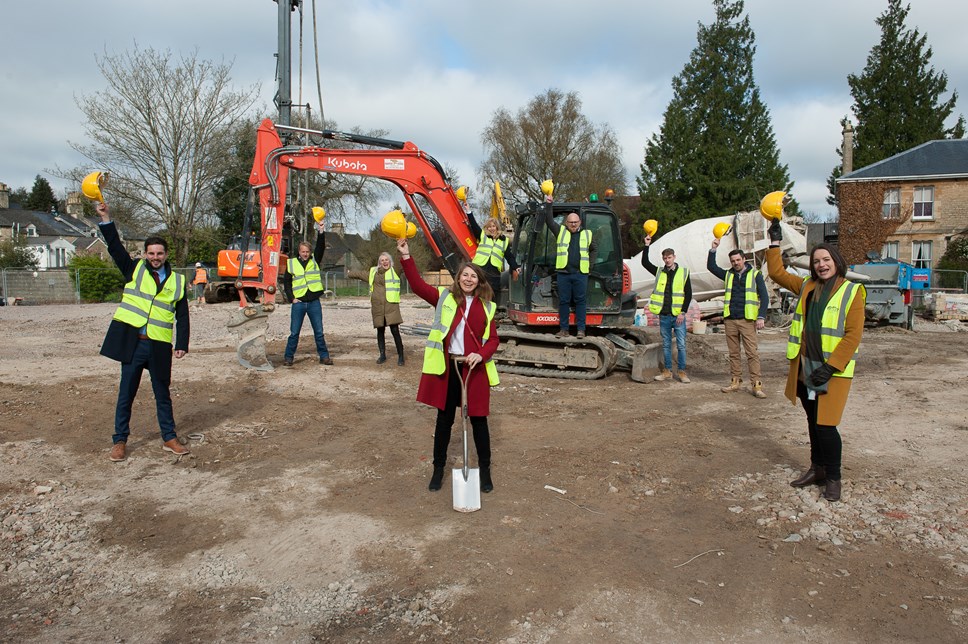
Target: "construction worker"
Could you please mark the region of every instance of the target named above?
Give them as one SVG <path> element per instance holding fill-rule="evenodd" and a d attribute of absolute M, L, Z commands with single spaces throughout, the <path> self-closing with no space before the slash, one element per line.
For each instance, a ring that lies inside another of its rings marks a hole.
<path fill-rule="evenodd" d="M 164 449 L 181 457 L 190 451 L 177 440 L 170 390 L 172 358 L 181 359 L 188 351 L 190 329 L 185 277 L 173 271 L 167 260 L 168 254 L 167 241 L 153 235 L 144 241 L 144 258 L 136 261 L 130 257 L 120 240 L 106 203 L 96 204 L 96 211 L 102 219 L 99 226 L 112 258 L 127 281 L 121 301 L 110 324 L 100 351 L 105 356 L 121 363 L 121 377 L 115 415 L 115 425 L 110 460 L 116 462 L 125 461 L 132 407 L 145 369 L 149 372 L 156 405 L 156 412 Z"/>
<path fill-rule="evenodd" d="M 196 262 L 195 267 L 195 274 L 191 283 L 194 287 L 195 294 L 195 298 L 199 305 L 204 304 L 204 292 L 208 282 L 208 275 L 207 271 L 200 262 Z"/>
<path fill-rule="evenodd" d="M 660 381 L 673 379 L 671 346 L 674 329 L 677 348 L 677 374 L 681 383 L 691 382 L 686 372 L 686 313 L 692 298 L 691 280 L 688 269 L 677 264 L 674 250 L 668 247 L 662 251 L 663 268 L 661 270 L 649 260 L 649 248 L 651 244 L 651 234 L 644 237 L 645 246 L 641 261 L 643 267 L 656 277 L 655 287 L 650 299 L 649 310 L 659 317 L 664 356 L 664 370 L 653 379 Z"/>
<path fill-rule="evenodd" d="M 563 226 L 554 221 L 552 207 L 553 196 L 546 194 L 545 222 L 552 234 L 556 236 L 557 247 L 556 258 L 556 279 L 559 302 L 559 323 L 560 329 L 554 336 L 560 338 L 569 337 L 569 317 L 573 303 L 575 312 L 576 337 L 580 339 L 585 337 L 586 325 L 586 301 L 588 277 L 596 250 L 596 245 L 591 231 L 582 228 L 582 223 L 578 213 L 570 212 L 565 217 Z"/>
<path fill-rule="evenodd" d="M 333 365 L 324 336 L 320 299 L 324 291 L 319 264 L 325 251 L 325 231 L 322 223 L 316 223 L 318 233 L 314 249 L 308 242 L 300 242 L 298 249 L 298 256 L 289 258 L 283 281 L 285 292 L 291 302 L 290 334 L 287 341 L 284 358 L 284 366 L 292 366 L 299 339 L 304 317 L 308 316 L 313 330 L 320 365 Z"/>
<path fill-rule="evenodd" d="M 751 386 L 750 392 L 757 398 L 767 398 L 762 386 L 757 341 L 757 331 L 764 328 L 769 302 L 769 296 L 762 273 L 747 263 L 742 249 L 734 249 L 728 253 L 731 268 L 727 271 L 717 265 L 716 254 L 721 241 L 714 237 L 707 259 L 707 270 L 725 282 L 725 297 L 723 313 L 727 346 L 729 353 L 731 383 L 721 388 L 722 393 L 738 392 L 742 384 L 741 344 L 746 353 Z"/>
<path fill-rule="evenodd" d="M 501 291 L 501 276 L 506 260 L 510 268 L 512 278 L 516 280 L 521 270 L 512 254 L 507 254 L 510 242 L 503 233 L 498 219 L 494 217 L 489 217 L 482 228 L 477 224 L 472 214 L 468 213 L 468 220 L 471 230 L 478 238 L 478 246 L 472 262 L 483 269 L 488 282 L 494 292 L 494 301 L 498 302 Z"/>
<path fill-rule="evenodd" d="M 400 306 L 401 281 L 392 264 L 392 258 L 388 252 L 381 252 L 376 266 L 370 268 L 369 272 L 359 271 L 347 271 L 347 277 L 366 281 L 369 286 L 372 322 L 377 332 L 378 355 L 377 364 L 384 364 L 387 359 L 386 352 L 385 329 L 389 327 L 396 347 L 398 358 L 397 364 L 402 367 L 405 363 L 404 348 L 399 326 L 403 322 Z"/>

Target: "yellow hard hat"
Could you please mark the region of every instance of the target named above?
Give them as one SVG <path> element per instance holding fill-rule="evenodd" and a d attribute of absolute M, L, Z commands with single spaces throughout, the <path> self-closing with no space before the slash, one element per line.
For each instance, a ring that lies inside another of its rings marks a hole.
<path fill-rule="evenodd" d="M 769 220 L 782 219 L 783 206 L 787 200 L 785 191 L 774 191 L 765 196 L 761 201 L 760 208 L 760 212 L 763 217 Z"/>
<path fill-rule="evenodd" d="M 467 192 L 469 187 L 462 185 L 456 189 L 455 194 L 458 200 L 462 202 L 466 202 L 467 198 Z"/>
<path fill-rule="evenodd" d="M 658 227 L 658 222 L 653 219 L 648 219 L 643 224 L 643 230 L 648 237 L 654 236 L 657 231 Z"/>
<path fill-rule="evenodd" d="M 721 239 L 730 233 L 732 229 L 731 225 L 725 222 L 720 222 L 714 226 L 713 230 L 713 234 L 716 239 Z"/>
<path fill-rule="evenodd" d="M 554 190 L 554 185 L 553 181 L 549 179 L 542 182 L 540 187 L 543 194 L 547 196 L 551 196 Z"/>
<path fill-rule="evenodd" d="M 393 239 L 411 238 L 416 235 L 416 226 L 411 222 L 407 222 L 403 213 L 400 210 L 396 209 L 387 213 L 381 221 L 381 229 L 384 234 Z"/>
<path fill-rule="evenodd" d="M 318 223 L 322 221 L 325 218 L 326 214 L 324 207 L 316 206 L 311 209 L 314 220 Z"/>
<path fill-rule="evenodd" d="M 83 194 L 90 199 L 103 203 L 104 200 L 100 189 L 106 185 L 108 178 L 108 172 L 96 171 L 89 174 L 82 180 L 81 189 Z"/>

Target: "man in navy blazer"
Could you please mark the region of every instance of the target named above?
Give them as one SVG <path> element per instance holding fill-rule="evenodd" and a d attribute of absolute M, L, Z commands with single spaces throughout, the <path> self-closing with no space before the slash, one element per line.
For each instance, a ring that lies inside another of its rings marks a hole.
<path fill-rule="evenodd" d="M 167 242 L 162 238 L 153 236 L 146 239 L 144 259 L 133 260 L 121 242 L 116 228 L 110 217 L 107 203 L 98 203 L 96 210 L 102 220 L 99 226 L 111 256 L 126 280 L 122 300 L 109 326 L 100 353 L 121 363 L 121 378 L 115 416 L 114 442 L 109 458 L 115 462 L 125 460 L 131 410 L 145 369 L 149 371 L 164 450 L 180 456 L 190 452 L 177 440 L 170 391 L 172 355 L 180 360 L 188 351 L 190 329 L 185 276 L 175 273 L 168 262 Z"/>

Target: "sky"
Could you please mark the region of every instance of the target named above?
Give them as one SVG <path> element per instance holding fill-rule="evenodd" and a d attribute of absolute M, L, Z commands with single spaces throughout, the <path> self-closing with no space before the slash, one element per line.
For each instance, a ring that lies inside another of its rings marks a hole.
<path fill-rule="evenodd" d="M 681 0 L 661 3 L 649 0 L 303 0 L 302 101 L 298 92 L 300 14 L 293 14 L 293 99 L 318 109 L 313 39 L 314 5 L 324 113 L 340 129 L 387 130 L 386 138 L 411 141 L 457 173 L 460 182 L 474 186 L 482 156 L 481 133 L 498 108 L 516 112 L 549 88 L 578 93 L 586 116 L 596 124 L 607 124 L 617 133 L 629 188 L 634 193 L 647 140 L 658 131 L 672 94 L 671 79 L 681 72 L 695 46 L 698 26 L 714 22 L 713 0 Z M 274 0 L 168 0 L 160 2 L 50 0 L 4 3 L 5 32 L 0 44 L 3 96 L 0 123 L 0 183 L 30 189 L 38 173 L 49 180 L 59 198 L 75 188 L 46 170 L 92 165 L 70 147 L 69 142 L 85 144 L 84 119 L 74 100 L 107 87 L 95 61 L 97 56 L 147 48 L 197 54 L 204 59 L 231 63 L 235 87 L 260 86 L 260 106 L 271 114 L 279 11 Z M 887 8 L 887 0 L 813 0 L 809 2 L 745 1 L 745 8 L 755 35 L 754 77 L 771 115 L 781 162 L 787 165 L 801 211 L 826 219 L 835 213 L 826 203 L 826 179 L 839 160 L 841 118 L 851 114 L 847 74 L 860 74 L 881 32 L 874 20 Z M 928 36 L 934 70 L 948 74 L 948 90 L 960 92 L 955 114 L 968 113 L 968 57 L 964 56 L 964 27 L 968 6 L 946 0 L 913 0 L 906 24 Z"/>

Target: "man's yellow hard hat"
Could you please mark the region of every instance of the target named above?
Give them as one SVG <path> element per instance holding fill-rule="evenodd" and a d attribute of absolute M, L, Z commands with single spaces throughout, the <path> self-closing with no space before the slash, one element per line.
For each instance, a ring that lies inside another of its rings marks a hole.
<path fill-rule="evenodd" d="M 783 207 L 787 200 L 787 196 L 785 192 L 781 191 L 774 191 L 765 196 L 761 201 L 760 208 L 760 212 L 762 216 L 769 220 L 777 220 L 782 219 Z"/>
<path fill-rule="evenodd" d="M 326 214 L 324 207 L 316 206 L 311 209 L 314 220 L 318 223 L 322 221 L 325 218 Z"/>
<path fill-rule="evenodd" d="M 658 227 L 658 222 L 653 219 L 648 219 L 643 224 L 643 230 L 647 236 L 651 237 L 654 236 L 657 231 Z"/>
<path fill-rule="evenodd" d="M 553 181 L 549 179 L 542 182 L 540 186 L 541 190 L 544 195 L 548 196 L 552 195 L 554 189 L 554 185 Z"/>
<path fill-rule="evenodd" d="M 455 194 L 458 200 L 462 202 L 466 202 L 467 196 L 468 186 L 462 185 L 456 189 Z"/>
<path fill-rule="evenodd" d="M 717 239 L 721 239 L 730 233 L 732 229 L 731 225 L 725 222 L 720 222 L 714 226 L 713 231 L 714 237 Z"/>
<path fill-rule="evenodd" d="M 100 189 L 106 185 L 108 178 L 108 172 L 96 171 L 90 173 L 82 180 L 81 189 L 83 194 L 90 199 L 103 203 L 104 200 Z"/>
<path fill-rule="evenodd" d="M 416 226 L 411 222 L 407 222 L 402 211 L 396 209 L 387 213 L 381 220 L 381 229 L 384 234 L 393 239 L 412 238 L 416 235 Z"/>

